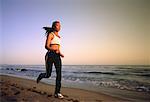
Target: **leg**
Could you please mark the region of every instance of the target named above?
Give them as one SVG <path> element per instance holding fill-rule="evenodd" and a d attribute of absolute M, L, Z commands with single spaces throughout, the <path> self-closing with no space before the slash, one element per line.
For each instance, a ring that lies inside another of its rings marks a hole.
<path fill-rule="evenodd" d="M 53 63 L 53 58 L 48 56 L 47 54 L 45 57 L 45 62 L 46 70 L 46 74 L 44 78 L 49 78 L 51 76 Z"/>
<path fill-rule="evenodd" d="M 48 57 L 48 52 L 45 56 L 45 63 L 46 69 L 46 73 L 42 73 L 38 76 L 37 81 L 38 84 L 39 82 L 42 78 L 49 78 L 51 75 L 52 69 L 53 61 L 51 57 Z"/>
<path fill-rule="evenodd" d="M 55 58 L 54 63 L 56 70 L 56 81 L 55 94 L 56 94 L 60 93 L 61 83 L 61 69 L 62 65 L 60 56 L 58 54 Z"/>

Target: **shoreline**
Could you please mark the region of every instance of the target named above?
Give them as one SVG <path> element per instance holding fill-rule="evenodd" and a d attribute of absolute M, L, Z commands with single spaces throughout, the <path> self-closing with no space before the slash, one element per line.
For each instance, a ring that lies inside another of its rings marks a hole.
<path fill-rule="evenodd" d="M 129 100 L 133 102 L 150 102 L 147 100 L 150 100 L 150 93 L 140 92 L 133 91 L 127 90 L 122 90 L 114 88 L 106 87 L 95 87 L 92 85 L 91 85 L 84 83 L 68 82 L 66 80 L 62 80 L 62 85 L 64 88 L 68 88 L 76 90 L 76 89 L 83 90 L 91 92 L 103 94 L 114 97 L 120 98 L 125 100 Z M 1 73 L 0 75 L 18 78 L 34 81 L 34 82 L 36 81 L 36 77 L 23 76 L 10 74 L 5 74 Z M 41 80 L 40 83 L 48 85 L 55 87 L 55 79 L 50 79 L 50 80 L 46 78 L 46 79 Z"/>
<path fill-rule="evenodd" d="M 115 97 L 101 93 L 90 91 L 85 90 L 81 89 L 65 87 L 62 87 L 61 90 L 62 94 L 65 96 L 64 99 L 60 99 L 54 98 L 54 91 L 55 87 L 54 85 L 50 85 L 42 82 L 41 81 L 38 85 L 35 80 L 26 79 L 10 76 L 12 77 L 5 75 L 0 75 L 1 93 L 1 98 L 2 102 L 6 102 L 14 100 L 16 100 L 12 102 L 31 102 L 29 101 L 36 102 L 44 102 L 42 101 L 49 102 L 47 101 L 56 102 L 131 102 L 131 101 L 117 97 Z"/>

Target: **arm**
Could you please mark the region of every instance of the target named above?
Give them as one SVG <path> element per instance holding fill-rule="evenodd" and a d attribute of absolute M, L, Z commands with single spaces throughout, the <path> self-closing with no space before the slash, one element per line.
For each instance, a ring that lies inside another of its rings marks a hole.
<path fill-rule="evenodd" d="M 63 57 L 65 56 L 61 53 L 60 48 L 60 44 L 59 46 L 59 50 L 55 53 L 59 53 L 61 57 Z"/>
<path fill-rule="evenodd" d="M 52 40 L 54 36 L 52 34 L 48 34 L 45 45 L 45 48 L 48 50 L 52 50 L 50 46 L 51 40 Z"/>

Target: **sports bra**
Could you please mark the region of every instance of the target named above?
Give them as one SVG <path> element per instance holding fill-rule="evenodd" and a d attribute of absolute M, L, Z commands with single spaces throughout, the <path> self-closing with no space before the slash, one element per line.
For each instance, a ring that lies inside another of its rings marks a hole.
<path fill-rule="evenodd" d="M 54 35 L 54 36 L 52 40 L 51 39 L 51 44 L 56 44 L 60 45 L 60 38 L 57 36 L 52 32 L 50 33 Z"/>

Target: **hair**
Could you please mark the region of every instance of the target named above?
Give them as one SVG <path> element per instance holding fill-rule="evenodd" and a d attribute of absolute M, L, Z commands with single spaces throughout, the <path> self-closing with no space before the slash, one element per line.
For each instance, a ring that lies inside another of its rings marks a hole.
<path fill-rule="evenodd" d="M 58 21 L 54 21 L 52 24 L 53 31 L 55 28 L 56 23 L 61 23 Z"/>
<path fill-rule="evenodd" d="M 61 23 L 59 21 L 55 21 L 52 23 L 52 27 L 44 27 L 42 28 L 46 30 L 46 31 L 45 35 L 48 36 L 48 34 L 54 31 L 55 29 L 56 22 L 57 23 Z"/>

